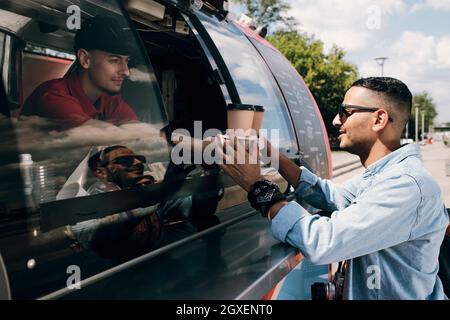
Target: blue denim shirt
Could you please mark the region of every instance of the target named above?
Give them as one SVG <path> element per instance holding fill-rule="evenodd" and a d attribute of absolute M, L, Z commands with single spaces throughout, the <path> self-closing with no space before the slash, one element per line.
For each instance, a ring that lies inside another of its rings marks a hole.
<path fill-rule="evenodd" d="M 314 264 L 327 264 L 344 260 L 348 260 L 344 290 L 344 299 L 446 299 L 441 282 L 437 275 L 439 266 L 438 259 L 440 246 L 444 237 L 449 218 L 437 184 L 423 166 L 418 145 L 410 144 L 402 147 L 369 166 L 365 172 L 342 185 L 338 185 L 329 180 L 321 179 L 303 167 L 299 185 L 296 191 L 297 200 L 301 199 L 319 209 L 333 212 L 331 217 L 310 214 L 296 202 L 291 202 L 283 207 L 272 222 L 272 231 L 275 238 L 298 248 Z"/>

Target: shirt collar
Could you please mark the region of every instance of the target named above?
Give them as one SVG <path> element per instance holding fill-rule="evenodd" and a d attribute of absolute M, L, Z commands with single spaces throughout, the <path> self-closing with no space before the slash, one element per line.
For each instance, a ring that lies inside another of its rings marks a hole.
<path fill-rule="evenodd" d="M 410 157 L 410 156 L 419 158 L 421 160 L 420 148 L 419 144 L 414 143 L 404 145 L 367 167 L 363 175 L 363 177 L 376 174 L 388 167 L 396 163 L 400 162 L 406 158 Z"/>
<path fill-rule="evenodd" d="M 86 112 L 91 115 L 98 113 L 99 111 L 92 103 L 84 91 L 82 87 L 76 70 L 72 70 L 74 71 L 64 77 L 68 80 L 67 81 L 69 90 L 71 95 L 75 97 L 80 103 L 82 107 L 85 111 Z"/>

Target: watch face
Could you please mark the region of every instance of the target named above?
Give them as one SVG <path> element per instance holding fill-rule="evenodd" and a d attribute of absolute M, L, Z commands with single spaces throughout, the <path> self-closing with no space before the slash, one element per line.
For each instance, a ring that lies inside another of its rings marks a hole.
<path fill-rule="evenodd" d="M 260 203 L 270 202 L 271 201 L 274 194 L 276 190 L 277 189 L 274 188 L 270 189 L 265 192 L 265 190 L 261 190 L 263 191 L 256 197 L 256 201 Z"/>
<path fill-rule="evenodd" d="M 248 195 L 248 199 L 253 208 L 261 213 L 263 217 L 267 217 L 269 209 L 276 203 L 286 199 L 286 197 L 279 189 L 278 185 L 268 180 L 264 179 L 265 180 L 260 180 L 254 183 L 251 190 Z"/>

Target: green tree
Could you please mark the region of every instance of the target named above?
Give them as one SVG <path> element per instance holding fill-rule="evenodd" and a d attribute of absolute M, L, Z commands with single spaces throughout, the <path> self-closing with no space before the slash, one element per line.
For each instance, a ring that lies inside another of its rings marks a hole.
<path fill-rule="evenodd" d="M 283 0 L 232 0 L 233 2 L 244 5 L 247 11 L 246 14 L 254 19 L 255 23 L 259 26 L 265 26 L 267 27 L 272 26 L 276 23 L 281 24 L 281 28 L 285 28 L 289 30 L 293 30 L 296 25 L 295 17 L 289 16 L 285 13 L 292 7 Z"/>
<path fill-rule="evenodd" d="M 411 115 L 410 120 L 408 126 L 408 137 L 413 138 L 415 137 L 415 123 L 416 107 L 420 108 L 419 109 L 419 117 L 418 134 L 421 139 L 422 125 L 422 113 L 424 112 L 425 115 L 424 120 L 424 132 L 428 132 L 430 127 L 434 124 L 434 119 L 436 118 L 437 114 L 436 108 L 432 98 L 429 93 L 425 91 L 421 93 L 413 96 L 413 103 Z"/>
<path fill-rule="evenodd" d="M 267 38 L 291 63 L 303 78 L 311 91 L 321 111 L 329 136 L 333 137 L 337 136 L 337 129 L 333 127 L 332 121 L 337 112 L 338 105 L 342 103 L 343 97 L 346 91 L 357 78 L 357 67 L 354 65 L 345 61 L 345 51 L 334 45 L 328 53 L 324 53 L 323 43 L 313 37 L 293 31 L 289 32 L 278 31 Z"/>

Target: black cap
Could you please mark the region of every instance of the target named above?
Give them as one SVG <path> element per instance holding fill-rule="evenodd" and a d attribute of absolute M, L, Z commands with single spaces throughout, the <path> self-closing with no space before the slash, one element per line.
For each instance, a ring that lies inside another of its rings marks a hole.
<path fill-rule="evenodd" d="M 131 32 L 127 34 L 119 21 L 113 18 L 104 16 L 96 16 L 87 19 L 82 23 L 81 27 L 77 32 L 75 37 L 74 49 L 76 53 L 80 48 L 87 50 L 101 50 L 110 53 L 121 55 L 131 55 L 137 49 L 133 48 L 132 36 Z"/>

